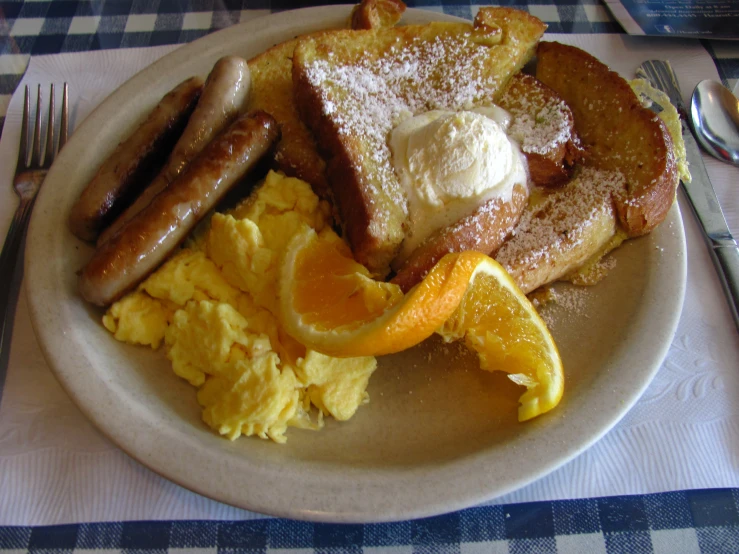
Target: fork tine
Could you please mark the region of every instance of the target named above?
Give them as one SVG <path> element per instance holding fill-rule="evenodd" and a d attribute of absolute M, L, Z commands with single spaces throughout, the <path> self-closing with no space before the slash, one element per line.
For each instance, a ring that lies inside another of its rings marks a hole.
<path fill-rule="evenodd" d="M 50 167 L 55 158 L 54 145 L 55 113 L 55 91 L 54 84 L 50 84 L 50 93 L 49 108 L 46 135 L 46 142 L 44 158 L 44 167 Z"/>
<path fill-rule="evenodd" d="M 62 108 L 60 126 L 58 151 L 65 145 L 68 137 L 68 85 L 65 81 L 63 88 Z"/>
<path fill-rule="evenodd" d="M 40 132 L 41 110 L 41 85 L 38 85 L 34 131 L 32 142 L 32 152 L 31 167 L 40 167 Z"/>
<path fill-rule="evenodd" d="M 26 169 L 28 162 L 28 129 L 30 121 L 30 110 L 29 89 L 27 84 L 25 87 L 22 124 L 21 131 L 20 145 L 18 159 L 18 168 Z"/>

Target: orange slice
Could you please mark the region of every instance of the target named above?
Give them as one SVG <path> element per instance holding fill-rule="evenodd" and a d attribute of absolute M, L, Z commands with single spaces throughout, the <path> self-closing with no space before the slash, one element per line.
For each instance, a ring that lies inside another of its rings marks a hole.
<path fill-rule="evenodd" d="M 561 359 L 550 333 L 532 305 L 501 266 L 486 255 L 472 251 L 449 254 L 440 260 L 423 280 L 404 296 L 395 284 L 372 280 L 367 269 L 354 260 L 348 246 L 328 228 L 319 235 L 307 227 L 293 237 L 287 248 L 280 275 L 279 296 L 280 318 L 287 332 L 308 348 L 336 357 L 373 356 L 398 352 L 418 344 L 437 331 L 446 341 L 463 340 L 467 346 L 477 352 L 483 369 L 505 371 L 514 382 L 528 388 L 520 399 L 519 420 L 523 421 L 545 412 L 556 406 L 562 396 L 564 381 Z"/>
<path fill-rule="evenodd" d="M 504 269 L 496 262 L 483 254 L 469 253 L 479 257 L 480 263 L 470 281 L 470 285 L 455 311 L 438 331 L 445 341 L 464 340 L 466 346 L 478 354 L 481 368 L 490 371 L 503 370 L 512 381 L 527 388 L 526 392 L 519 398 L 518 420 L 524 421 L 551 410 L 560 402 L 564 388 L 564 373 L 558 350 L 551 334 L 531 303 Z"/>

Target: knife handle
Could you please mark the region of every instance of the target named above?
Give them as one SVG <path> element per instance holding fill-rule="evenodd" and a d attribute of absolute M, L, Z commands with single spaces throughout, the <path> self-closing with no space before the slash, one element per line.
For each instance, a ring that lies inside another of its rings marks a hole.
<path fill-rule="evenodd" d="M 716 267 L 723 288 L 729 302 L 729 306 L 737 329 L 739 332 L 739 247 L 735 244 L 733 245 L 715 245 L 711 250 L 712 258 Z"/>

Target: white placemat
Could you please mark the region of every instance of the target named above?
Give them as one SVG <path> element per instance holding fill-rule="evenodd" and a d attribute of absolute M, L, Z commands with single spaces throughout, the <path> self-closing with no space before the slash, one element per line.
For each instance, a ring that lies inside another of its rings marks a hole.
<path fill-rule="evenodd" d="M 546 477 L 495 502 L 500 503 L 645 493 L 696 488 L 739 487 L 739 339 L 698 228 L 681 196 L 688 244 L 688 283 L 682 319 L 666 362 L 639 403 L 616 428 L 587 452 Z M 0 405 L 0 525 L 33 525 L 96 521 L 170 519 L 244 519 L 264 516 L 220 504 L 190 492 L 154 474 L 117 449 L 88 422 L 56 382 L 38 349 L 23 294 L 18 304 L 8 370 Z M 114 50 L 32 58 L 23 83 L 70 82 L 72 89 L 72 124 L 76 125 L 117 86 L 175 46 L 144 49 Z M 717 78 L 711 58 L 697 43 L 610 35 L 588 36 L 560 37 L 590 51 L 627 76 L 644 58 L 667 58 L 674 62 L 686 97 L 701 78 Z M 19 134 L 21 99 L 17 93 L 11 101 L 0 146 L 0 229 L 4 235 L 17 202 L 11 187 Z M 735 235 L 739 235 L 739 170 L 707 159 L 708 170 Z"/>

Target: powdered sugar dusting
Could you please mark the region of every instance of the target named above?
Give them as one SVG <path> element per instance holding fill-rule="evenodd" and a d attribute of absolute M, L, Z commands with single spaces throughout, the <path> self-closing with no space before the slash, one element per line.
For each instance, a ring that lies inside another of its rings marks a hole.
<path fill-rule="evenodd" d="M 565 187 L 545 196 L 543 200 L 525 210 L 523 215 L 511 238 L 501 248 L 495 257 L 505 268 L 515 276 L 523 276 L 542 265 L 555 266 L 557 262 L 557 254 L 564 251 L 569 251 L 581 244 L 590 226 L 603 214 L 608 214 L 614 218 L 614 199 L 624 194 L 626 189 L 626 180 L 620 172 L 599 170 L 585 166 L 576 177 Z"/>
<path fill-rule="evenodd" d="M 330 60 L 315 60 L 307 67 L 306 76 L 311 85 L 321 91 L 322 112 L 338 127 L 339 135 L 361 137 L 363 142 L 360 163 L 369 173 L 370 196 L 383 192 L 407 214 L 406 200 L 393 169 L 388 141 L 389 133 L 403 118 L 435 109 L 458 110 L 492 102 L 493 94 L 500 88 L 502 77 L 486 70 L 497 56 L 491 55 L 491 49 L 475 42 L 472 31 L 465 34 L 442 34 L 430 40 L 416 36 L 405 44 L 397 44 L 378 59 L 362 59 L 351 64 L 339 65 Z"/>
<path fill-rule="evenodd" d="M 593 294 L 590 289 L 580 286 L 567 285 L 559 286 L 555 289 L 550 289 L 550 297 L 548 302 L 537 309 L 540 315 L 546 324 L 550 329 L 560 323 L 565 323 L 589 317 L 589 303 Z M 554 310 L 555 305 L 560 308 Z"/>
<path fill-rule="evenodd" d="M 562 99 L 551 94 L 545 94 L 539 87 L 528 87 L 526 95 L 520 95 L 518 88 L 508 89 L 501 99 L 501 105 L 505 106 L 511 114 L 512 122 L 508 132 L 511 137 L 518 141 L 523 152 L 545 155 L 572 139 L 572 116 L 569 108 Z"/>

